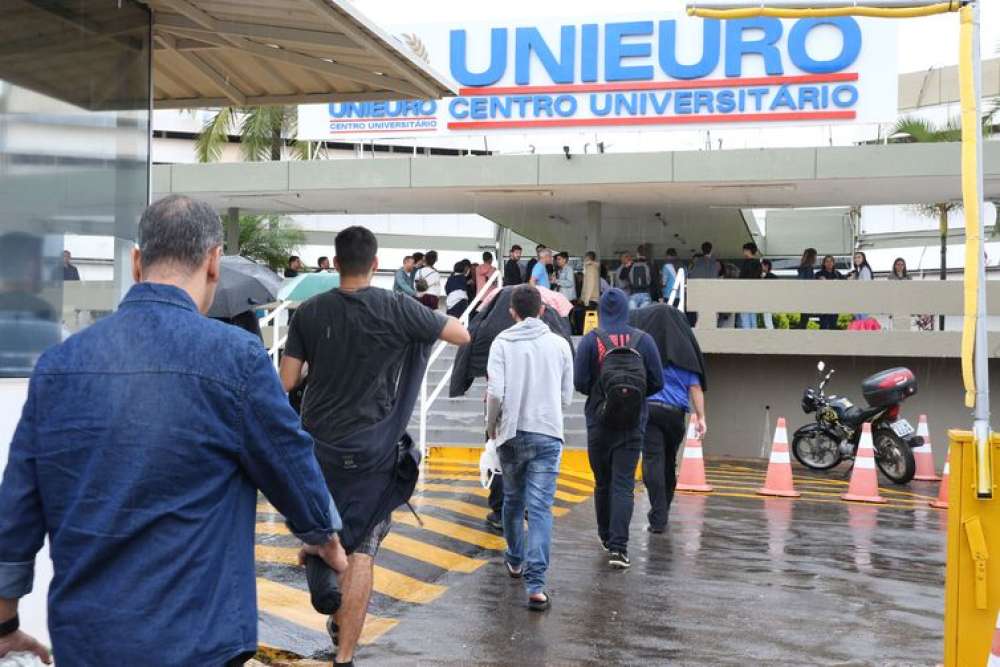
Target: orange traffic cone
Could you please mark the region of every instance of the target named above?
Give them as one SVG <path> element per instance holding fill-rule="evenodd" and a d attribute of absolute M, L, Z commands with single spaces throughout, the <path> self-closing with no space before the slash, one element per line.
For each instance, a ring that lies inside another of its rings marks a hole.
<path fill-rule="evenodd" d="M 843 500 L 874 503 L 883 503 L 887 502 L 879 493 L 878 482 L 870 423 L 865 423 L 856 455 L 849 485 L 848 492 L 841 496 Z"/>
<path fill-rule="evenodd" d="M 789 453 L 786 423 L 784 418 L 778 418 L 765 483 L 763 487 L 757 490 L 757 494 L 770 496 L 793 497 L 801 497 L 800 492 L 795 492 Z"/>
<path fill-rule="evenodd" d="M 938 481 L 942 479 L 936 474 L 932 449 L 926 415 L 920 415 L 917 431 L 917 435 L 923 437 L 924 441 L 923 445 L 913 449 L 916 465 L 916 472 L 913 479 L 923 481 Z"/>
<path fill-rule="evenodd" d="M 714 488 L 707 484 L 703 458 L 702 445 L 697 433 L 697 417 L 693 414 L 690 419 L 678 482 L 675 488 L 682 491 L 710 492 Z"/>
<path fill-rule="evenodd" d="M 931 507 L 939 509 L 948 509 L 949 505 L 949 493 L 948 491 L 949 483 L 950 461 L 946 459 L 943 471 L 943 477 L 939 487 L 939 493 L 937 499 L 928 503 Z"/>

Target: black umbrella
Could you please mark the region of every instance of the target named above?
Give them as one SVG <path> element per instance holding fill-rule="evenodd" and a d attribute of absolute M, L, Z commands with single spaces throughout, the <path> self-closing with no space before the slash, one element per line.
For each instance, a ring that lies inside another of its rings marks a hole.
<path fill-rule="evenodd" d="M 647 333 L 656 343 L 662 362 L 684 369 L 699 375 L 702 388 L 707 389 L 704 361 L 697 339 L 684 313 L 673 307 L 665 304 L 655 304 L 632 311 L 629 316 L 629 324 Z"/>
<path fill-rule="evenodd" d="M 232 318 L 259 305 L 273 302 L 281 286 L 281 279 L 267 267 L 240 256 L 224 256 L 221 261 L 220 279 L 213 303 L 208 313 L 209 318 Z"/>
<path fill-rule="evenodd" d="M 469 325 L 471 343 L 458 349 L 451 377 L 449 391 L 449 398 L 463 396 L 471 386 L 476 377 L 486 377 L 486 369 L 490 348 L 497 335 L 516 324 L 509 312 L 512 292 L 517 286 L 509 286 L 503 288 L 475 317 Z M 546 306 L 541 319 L 546 323 L 553 332 L 565 338 L 573 349 L 570 326 L 567 319 L 559 316 L 553 308 Z"/>

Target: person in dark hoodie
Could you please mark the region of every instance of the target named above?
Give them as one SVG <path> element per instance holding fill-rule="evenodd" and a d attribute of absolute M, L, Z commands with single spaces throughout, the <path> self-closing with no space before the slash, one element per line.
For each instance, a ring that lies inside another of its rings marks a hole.
<path fill-rule="evenodd" d="M 645 435 L 642 466 L 644 483 L 648 493 L 650 505 L 647 531 L 657 534 L 665 532 L 670 508 L 676 485 L 676 465 L 677 453 L 684 439 L 687 415 L 691 412 L 696 434 L 701 440 L 707 431 L 704 396 L 707 386 L 704 360 L 697 340 L 684 313 L 667 304 L 655 304 L 647 308 L 632 312 L 628 322 L 649 334 L 655 341 L 663 364 L 663 388 L 649 399 L 649 421 Z"/>
<path fill-rule="evenodd" d="M 574 383 L 577 390 L 588 397 L 585 408 L 588 436 L 588 456 L 595 479 L 595 508 L 601 545 L 609 552 L 609 566 L 622 569 L 629 567 L 628 536 L 634 505 L 635 472 L 642 449 L 648 416 L 648 406 L 643 399 L 637 427 L 622 430 L 613 428 L 602 422 L 599 413 L 603 397 L 600 390 L 601 368 L 610 347 L 632 347 L 641 356 L 645 374 L 645 398 L 657 394 L 663 387 L 662 363 L 656 344 L 650 336 L 628 324 L 629 298 L 622 290 L 613 287 L 603 295 L 599 303 L 600 328 L 592 331 L 580 341 L 575 361 Z"/>

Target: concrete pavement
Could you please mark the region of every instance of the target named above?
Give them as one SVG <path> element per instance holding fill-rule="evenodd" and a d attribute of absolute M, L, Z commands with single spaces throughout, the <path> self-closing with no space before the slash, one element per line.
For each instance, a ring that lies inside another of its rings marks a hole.
<path fill-rule="evenodd" d="M 484 562 L 473 569 L 405 570 L 407 557 L 386 553 L 379 564 L 410 573 L 422 582 L 413 601 L 393 601 L 383 592 L 373 609 L 375 634 L 358 655 L 358 665 L 851 665 L 933 665 L 940 661 L 943 639 L 944 513 L 927 507 L 925 499 L 936 494 L 936 485 L 915 483 L 908 489 L 882 489 L 892 499 L 888 507 L 850 505 L 838 499 L 843 474 L 815 477 L 796 467 L 796 483 L 804 495 L 798 500 L 757 498 L 751 494 L 764 475 L 761 464 L 709 461 L 709 480 L 717 489 L 711 495 L 677 495 L 667 535 L 645 533 L 646 496 L 639 485 L 630 552 L 633 567 L 624 573 L 609 570 L 595 533 L 592 501 L 578 491 L 571 502 L 557 501 L 562 511 L 555 524 L 550 579 L 553 607 L 543 615 L 527 611 L 522 584 L 505 576 L 499 550 L 467 543 L 466 557 Z M 262 612 L 262 642 L 285 630 L 300 654 L 329 660 L 324 638 L 317 631 L 306 644 L 294 623 Z M 469 506 L 424 503 L 429 516 L 476 530 L 478 520 L 456 514 Z M 457 502 L 474 506 L 485 501 L 477 493 Z M 467 481 L 434 480 L 441 486 L 469 486 Z M 423 496 L 448 500 L 439 486 Z M 422 529 L 413 539 L 434 539 Z M 289 578 L 301 576 L 287 568 Z"/>

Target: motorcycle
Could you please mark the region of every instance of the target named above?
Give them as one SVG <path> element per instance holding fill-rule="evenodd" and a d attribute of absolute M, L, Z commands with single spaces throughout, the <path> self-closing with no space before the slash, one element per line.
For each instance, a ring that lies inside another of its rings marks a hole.
<path fill-rule="evenodd" d="M 799 428 L 792 437 L 792 453 L 801 464 L 813 470 L 822 471 L 832 469 L 845 459 L 853 459 L 856 454 L 864 423 L 870 423 L 876 463 L 884 475 L 896 484 L 907 484 L 915 475 L 915 461 L 912 449 L 923 445 L 923 438 L 915 434 L 914 428 L 900 416 L 900 404 L 918 391 L 914 374 L 907 368 L 888 369 L 869 377 L 862 382 L 862 391 L 869 408 L 856 407 L 847 397 L 825 394 L 824 390 L 834 373 L 832 368 L 824 376 L 825 364 L 821 361 L 818 365 L 818 383 L 804 391 L 801 407 L 806 414 L 815 414 L 815 422 Z"/>

